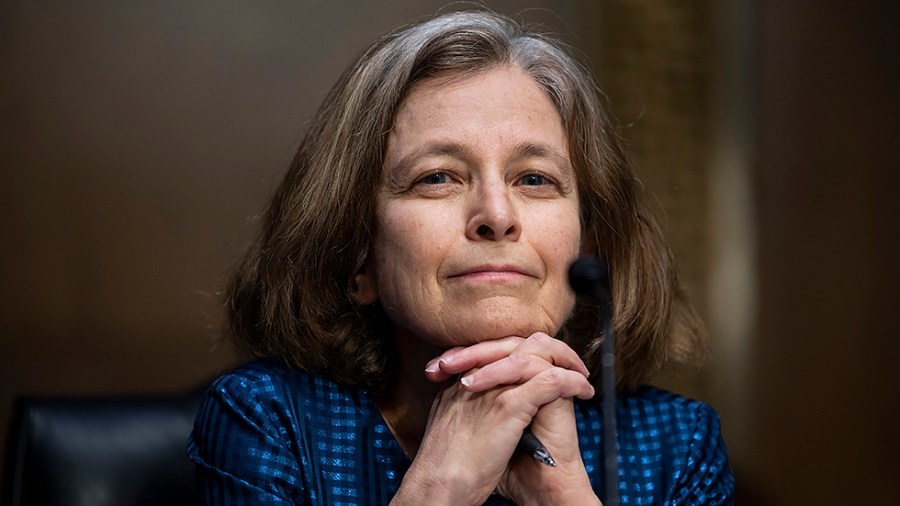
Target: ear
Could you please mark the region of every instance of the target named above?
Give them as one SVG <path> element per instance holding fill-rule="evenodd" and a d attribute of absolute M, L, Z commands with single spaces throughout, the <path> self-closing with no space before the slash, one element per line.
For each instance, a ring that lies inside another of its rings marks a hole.
<path fill-rule="evenodd" d="M 351 277 L 349 284 L 351 298 L 358 304 L 363 305 L 370 305 L 375 303 L 378 299 L 378 293 L 377 284 L 373 276 L 369 273 L 369 269 L 368 265 L 364 265 L 358 272 Z"/>

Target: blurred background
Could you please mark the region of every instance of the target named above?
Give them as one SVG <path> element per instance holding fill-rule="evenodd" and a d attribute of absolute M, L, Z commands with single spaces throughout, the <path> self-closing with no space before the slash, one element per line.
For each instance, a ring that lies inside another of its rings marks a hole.
<path fill-rule="evenodd" d="M 891 319 L 898 313 L 900 184 L 900 9 L 891 1 L 670 0 L 526 1 L 488 1 L 490 7 L 541 25 L 569 41 L 590 64 L 629 143 L 630 154 L 675 251 L 686 286 L 710 328 L 713 359 L 700 373 L 666 375 L 661 384 L 711 403 L 720 413 L 738 481 L 738 505 L 897 504 L 900 497 L 900 335 Z M 446 1 L 294 1 L 32 2 L 8 0 L 0 6 L 0 198 L 0 402 L 0 444 L 5 442 L 13 398 L 22 395 L 94 395 L 177 392 L 199 387 L 238 362 L 231 349 L 220 341 L 222 279 L 256 229 L 256 216 L 290 159 L 301 129 L 345 65 L 375 37 L 398 24 L 440 10 Z"/>

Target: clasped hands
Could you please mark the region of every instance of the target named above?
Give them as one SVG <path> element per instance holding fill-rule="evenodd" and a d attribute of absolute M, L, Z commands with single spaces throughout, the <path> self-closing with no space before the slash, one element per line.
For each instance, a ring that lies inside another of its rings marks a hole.
<path fill-rule="evenodd" d="M 592 490 L 579 450 L 572 398 L 589 399 L 596 393 L 588 380 L 589 372 L 580 358 L 567 344 L 544 333 L 535 333 L 527 338 L 510 337 L 449 349 L 427 364 L 425 374 L 428 380 L 445 384 L 432 406 L 424 437 L 406 478 L 417 481 L 420 498 L 427 497 L 430 504 L 481 504 L 495 491 L 521 505 L 536 504 L 601 504 Z M 557 463 L 555 468 L 545 466 L 515 450 L 522 433 L 530 425 L 533 433 L 543 442 Z"/>

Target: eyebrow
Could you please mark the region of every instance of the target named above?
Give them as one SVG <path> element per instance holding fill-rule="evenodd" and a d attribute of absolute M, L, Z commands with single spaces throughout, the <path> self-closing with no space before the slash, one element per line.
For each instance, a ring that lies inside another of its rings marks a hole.
<path fill-rule="evenodd" d="M 526 142 L 518 145 L 514 151 L 514 158 L 544 158 L 549 159 L 559 166 L 566 174 L 573 174 L 573 169 L 569 157 L 546 145 Z"/>

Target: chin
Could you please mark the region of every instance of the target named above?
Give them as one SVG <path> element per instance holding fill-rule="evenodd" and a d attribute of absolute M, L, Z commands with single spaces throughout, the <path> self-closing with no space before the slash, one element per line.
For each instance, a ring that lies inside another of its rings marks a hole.
<path fill-rule="evenodd" d="M 441 311 L 414 311 L 414 315 L 434 315 L 428 318 L 412 318 L 395 320 L 394 330 L 400 334 L 417 341 L 442 349 L 446 349 L 457 346 L 465 346 L 511 336 L 526 338 L 537 332 L 542 332 L 555 337 L 562 325 L 568 317 L 574 304 L 558 304 L 549 307 L 533 301 L 511 304 L 509 300 L 496 299 L 484 300 L 474 304 L 445 304 Z"/>
<path fill-rule="evenodd" d="M 554 337 L 560 328 L 552 320 L 541 312 L 530 311 L 497 311 L 482 315 L 474 315 L 458 319 L 447 337 L 459 341 L 461 337 L 463 342 L 457 342 L 456 345 L 463 345 L 503 338 L 510 336 L 517 336 L 526 338 L 537 332 L 543 332 Z"/>

